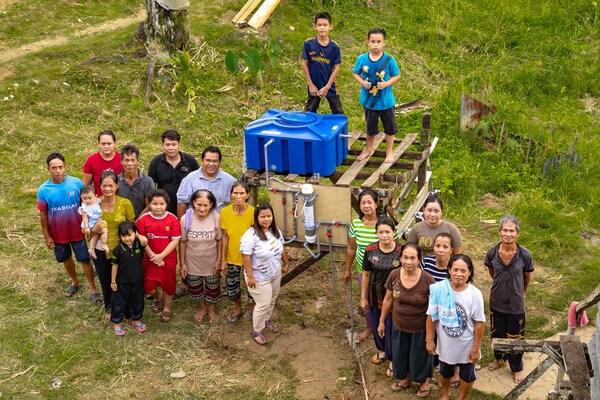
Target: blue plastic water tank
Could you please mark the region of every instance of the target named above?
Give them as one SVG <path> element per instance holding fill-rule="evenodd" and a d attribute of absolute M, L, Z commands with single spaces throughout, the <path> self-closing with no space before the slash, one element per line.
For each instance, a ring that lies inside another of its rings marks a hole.
<path fill-rule="evenodd" d="M 347 135 L 348 129 L 348 121 L 346 116 L 341 114 L 318 114 L 310 112 L 286 112 L 272 108 L 245 128 L 245 160 L 248 168 L 259 170 L 265 168 L 264 146 L 271 138 L 275 141 L 267 147 L 268 155 L 269 170 L 275 172 L 287 172 L 305 175 L 318 173 L 323 176 L 330 176 L 348 155 L 348 138 L 341 135 Z"/>

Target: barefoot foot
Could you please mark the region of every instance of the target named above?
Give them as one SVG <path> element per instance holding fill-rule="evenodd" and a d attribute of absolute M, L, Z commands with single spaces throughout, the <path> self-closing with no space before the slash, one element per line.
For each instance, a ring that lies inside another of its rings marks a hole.
<path fill-rule="evenodd" d="M 366 329 L 356 336 L 355 340 L 358 342 L 359 342 L 366 339 L 371 336 L 372 332 L 370 329 Z"/>
<path fill-rule="evenodd" d="M 216 324 L 220 321 L 220 317 L 213 311 L 209 311 L 209 318 L 211 323 Z"/>
<path fill-rule="evenodd" d="M 372 156 L 374 152 L 372 149 L 369 149 L 365 148 L 357 158 L 358 161 L 362 161 Z"/>
<path fill-rule="evenodd" d="M 203 322 L 202 321 L 206 315 L 207 314 L 207 310 L 203 309 L 201 309 L 194 315 L 195 319 L 199 322 Z"/>
<path fill-rule="evenodd" d="M 522 374 L 520 371 L 518 372 L 512 372 L 513 379 L 514 383 L 518 385 L 523 379 Z"/>
<path fill-rule="evenodd" d="M 94 248 L 90 247 L 88 250 L 88 251 L 90 255 L 93 259 L 97 259 L 97 256 Z"/>
<path fill-rule="evenodd" d="M 495 360 L 488 364 L 487 369 L 488 371 L 492 372 L 503 367 L 504 367 L 504 362 L 500 362 L 497 360 Z"/>

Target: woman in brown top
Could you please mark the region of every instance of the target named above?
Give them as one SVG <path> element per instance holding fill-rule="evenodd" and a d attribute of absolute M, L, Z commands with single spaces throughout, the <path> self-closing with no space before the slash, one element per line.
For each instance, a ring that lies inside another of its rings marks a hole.
<path fill-rule="evenodd" d="M 385 318 L 391 310 L 393 324 L 392 333 L 392 358 L 394 376 L 400 380 L 391 385 L 392 391 L 397 391 L 410 388 L 413 382 L 419 383 L 417 397 L 422 398 L 427 397 L 429 393 L 429 384 L 427 378 L 433 376 L 432 360 L 425 347 L 426 325 L 426 315 L 429 299 L 429 285 L 435 282 L 433 277 L 419 267 L 421 255 L 420 247 L 413 243 L 406 243 L 402 248 L 402 267 L 391 272 L 385 285 L 386 295 L 383 301 L 381 315 L 377 331 L 382 338 L 385 334 Z"/>

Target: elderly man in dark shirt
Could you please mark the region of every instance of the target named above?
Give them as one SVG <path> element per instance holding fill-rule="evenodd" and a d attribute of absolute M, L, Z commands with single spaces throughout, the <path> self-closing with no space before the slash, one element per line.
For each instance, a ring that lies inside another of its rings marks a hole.
<path fill-rule="evenodd" d="M 501 218 L 499 225 L 499 234 L 501 242 L 489 249 L 485 257 L 484 264 L 493 280 L 490 295 L 490 310 L 491 332 L 492 338 L 524 339 L 525 329 L 525 300 L 531 274 L 534 270 L 532 255 L 530 251 L 516 242 L 520 232 L 520 224 L 517 218 L 510 214 Z M 502 367 L 507 359 L 513 376 L 513 380 L 517 384 L 523 379 L 522 374 L 523 367 L 522 354 L 506 354 L 499 352 L 495 352 L 495 359 L 487 367 L 490 372 Z"/>

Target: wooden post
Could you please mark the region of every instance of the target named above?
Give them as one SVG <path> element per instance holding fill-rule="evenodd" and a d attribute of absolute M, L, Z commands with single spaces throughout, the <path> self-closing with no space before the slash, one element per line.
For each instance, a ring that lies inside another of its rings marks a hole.
<path fill-rule="evenodd" d="M 420 141 L 421 151 L 423 151 L 429 147 L 430 128 L 431 120 L 431 113 L 424 113 L 422 119 L 422 125 L 421 136 Z M 419 166 L 418 175 L 418 184 L 417 188 L 419 192 L 426 183 L 427 179 L 427 169 L 428 163 L 424 162 Z"/>

